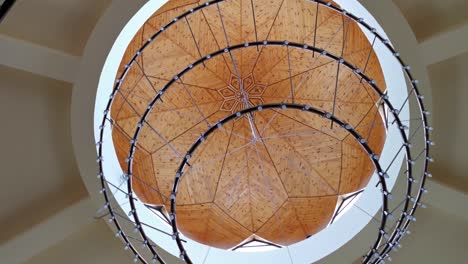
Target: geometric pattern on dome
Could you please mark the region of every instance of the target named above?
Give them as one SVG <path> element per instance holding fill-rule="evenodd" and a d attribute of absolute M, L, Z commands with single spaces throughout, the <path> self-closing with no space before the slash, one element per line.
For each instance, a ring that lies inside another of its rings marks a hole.
<path fill-rule="evenodd" d="M 253 142 L 248 118 L 238 119 L 233 126 L 232 131 L 233 137 L 226 148 L 218 146 L 226 132 L 215 132 L 205 143 L 211 152 L 196 152 L 192 157 L 191 168 L 185 173 L 181 181 L 178 215 L 179 227 L 184 234 L 200 240 L 201 234 L 192 223 L 194 219 L 209 216 L 216 217 L 219 222 L 220 230 L 226 229 L 232 239 L 220 243 L 216 234 L 212 233 L 209 237 L 205 237 L 205 243 L 227 249 L 236 246 L 250 235 L 255 234 L 272 243 L 282 245 L 289 245 L 303 240 L 325 227 L 331 218 L 338 198 L 341 166 L 339 161 L 333 160 L 341 157 L 341 142 L 328 135 L 317 133 L 304 137 L 280 138 L 292 127 L 297 127 L 296 122 L 282 115 L 277 116 L 266 128 L 266 124 L 275 111 L 265 110 L 256 114 L 253 123 L 261 131 L 265 126 L 264 136 L 258 142 Z M 190 198 L 186 195 L 198 186 L 203 186 L 204 198 Z M 222 156 L 226 151 L 233 154 L 223 160 L 223 165 L 213 162 L 213 157 Z M 315 214 L 302 213 L 311 209 Z M 314 156 L 316 164 L 310 163 Z M 283 110 L 288 115 L 295 113 Z M 300 227 L 293 223 L 300 223 Z"/>
<path fill-rule="evenodd" d="M 367 183 L 374 169 L 367 154 L 339 127 L 330 127 L 330 122 L 304 114 L 283 110 L 277 115 L 270 110 L 243 115 L 222 129 L 223 133 L 217 140 L 207 140 L 207 144 L 214 144 L 203 150 L 202 163 L 194 156 L 189 163 L 194 167 L 209 161 L 211 165 L 204 165 L 200 174 L 181 186 L 177 206 L 178 226 L 183 234 L 201 243 L 219 248 L 232 248 L 254 233 L 273 243 L 286 246 L 303 240 L 326 227 L 336 207 L 337 196 L 362 189 Z M 381 150 L 386 137 L 380 116 L 367 92 L 368 87 L 350 70 L 344 67 L 337 71 L 337 63 L 328 58 L 300 49 L 268 45 L 258 50 L 253 47 L 245 47 L 232 55 L 239 64 L 235 65 L 228 57 L 212 55 L 202 66 L 193 67 L 162 95 L 155 108 L 149 113 L 147 121 L 153 127 L 143 126 L 133 166 L 132 189 L 144 203 L 168 206 L 177 161 L 206 128 L 207 123 L 212 125 L 229 115 L 249 107 L 287 100 L 292 92 L 293 102 L 318 106 L 340 117 L 366 135 L 378 154 Z M 113 134 L 122 165 L 128 148 L 123 142 L 133 135 L 139 117 L 165 82 L 199 57 L 217 50 L 225 37 L 216 8 L 206 8 L 205 13 L 171 29 L 165 29 L 161 37 L 153 40 L 121 84 L 128 98 L 119 92 L 111 114 L 122 131 L 114 130 Z M 316 45 L 338 54 L 342 50 L 354 63 L 368 64 L 366 72 L 386 89 L 379 62 L 365 36 L 355 24 L 346 25 L 341 16 L 335 16 L 333 12 L 320 9 L 319 18 L 337 22 L 318 26 Z M 252 130 L 256 130 L 269 149 L 256 141 L 270 187 L 265 186 L 259 162 L 254 151 L 248 166 L 249 172 L 241 172 L 240 183 L 228 182 L 243 166 L 247 152 L 243 150 L 244 160 L 220 150 L 230 153 L 241 147 L 240 141 L 251 135 Z M 156 16 L 148 20 L 129 48 L 138 49 L 140 41 L 146 39 L 165 22 L 165 16 Z M 232 23 L 241 18 L 234 12 L 224 12 L 228 37 L 238 42 L 248 40 L 248 34 L 236 38 L 238 23 Z M 290 17 L 283 13 L 275 23 L 267 19 L 273 13 L 262 18 L 278 39 L 285 32 L 282 26 Z M 226 194 L 236 190 L 242 195 L 247 186 L 256 191 L 242 197 L 235 205 Z M 290 7 L 305 7 L 316 13 L 315 7 L 297 0 L 287 2 Z M 354 41 L 350 42 L 342 37 L 348 27 L 352 29 Z M 320 33 L 338 32 L 334 38 L 321 38 Z M 209 186 L 220 181 L 218 193 L 214 198 L 210 195 L 217 192 Z M 224 233 L 213 227 L 223 225 L 232 228 Z M 250 173 L 257 180 L 245 185 Z M 268 11 L 285 10 L 279 4 Z M 214 156 L 225 156 L 225 159 L 213 160 Z M 270 198 L 270 189 L 274 189 L 275 197 Z M 229 5 L 227 9 L 237 9 L 238 5 Z M 278 224 L 278 218 L 290 221 Z M 311 213 L 296 216 L 298 211 Z M 197 45 L 200 37 L 205 45 Z M 248 107 L 242 94 L 248 99 Z M 157 194 L 152 188 L 156 186 Z"/>
<path fill-rule="evenodd" d="M 240 85 L 239 84 L 239 78 L 235 75 L 231 73 L 230 81 L 228 86 L 217 91 L 224 99 L 220 109 L 222 111 L 233 113 L 237 112 L 248 107 L 245 103 Z M 265 90 L 266 86 L 262 84 L 256 82 L 252 73 L 241 80 L 242 84 L 242 88 L 244 89 L 249 105 L 260 105 L 265 103 L 262 97 Z"/>
<path fill-rule="evenodd" d="M 234 38 L 233 43 L 250 41 L 257 24 L 237 23 L 238 13 L 231 11 L 238 6 L 226 1 L 222 16 L 219 8 L 209 8 L 212 3 L 206 3 L 203 16 L 196 12 L 185 19 L 185 24 L 174 22 L 173 32 L 163 26 L 160 38 L 152 39 L 143 56 L 136 58 L 125 79 L 118 82 L 119 91 L 113 102 L 111 114 L 117 122 L 113 131 L 114 143 L 121 165 L 128 173 L 128 183 L 133 183 L 129 198 L 132 209 L 128 216 L 135 214 L 132 192 L 144 203 L 167 205 L 172 185 L 166 180 L 175 178 L 173 169 L 190 145 L 204 131 L 205 123 L 195 123 L 193 116 L 199 113 L 207 123 L 214 124 L 228 112 L 234 113 L 247 107 L 241 99 L 240 78 L 250 106 L 283 101 L 292 91 L 298 104 L 312 103 L 342 118 L 359 132 L 364 134 L 375 153 L 380 155 L 385 139 L 385 132 L 379 113 L 370 100 L 386 103 L 386 97 L 364 94 L 376 82 L 383 93 L 385 85 L 378 60 L 371 45 L 359 27 L 360 21 L 353 19 L 345 20 L 346 14 L 327 8 L 324 3 L 317 1 L 317 9 L 304 1 L 269 1 L 280 4 L 277 13 L 274 7 L 262 9 L 273 13 L 250 17 L 262 21 L 269 29 L 259 33 L 259 39 L 285 39 L 312 44 L 327 50 L 332 54 L 340 54 L 348 64 L 329 62 L 316 52 L 312 53 L 313 60 L 294 49 L 261 48 L 261 52 L 246 49 L 240 64 L 250 75 L 237 76 L 223 69 L 220 57 L 211 59 L 204 68 L 196 68 L 184 77 L 185 85 L 180 81 L 175 83 L 180 89 L 168 89 L 148 119 L 137 123 L 159 87 L 199 56 L 224 48 L 223 38 Z M 287 110 L 280 113 L 281 122 L 271 124 L 281 131 L 266 136 L 260 141 L 254 141 L 250 148 L 258 147 L 264 165 L 272 168 L 288 161 L 286 157 L 295 158 L 293 144 L 312 161 L 330 179 L 340 172 L 337 191 L 321 197 L 319 192 L 305 194 L 304 187 L 324 185 L 317 183 L 308 185 L 298 179 L 288 188 L 280 180 L 300 178 L 300 172 L 285 173 L 288 177 L 282 179 L 279 173 L 269 177 L 271 189 L 278 187 L 272 198 L 284 203 L 270 208 L 273 213 L 264 211 L 271 201 L 264 197 L 253 213 L 263 213 L 263 219 L 253 218 L 251 232 L 259 231 L 266 222 L 267 232 L 258 235 L 277 244 L 288 245 L 297 242 L 298 235 L 304 239 L 310 235 L 301 232 L 301 221 L 294 220 L 303 216 L 313 234 L 326 227 L 336 207 L 337 196 L 356 191 L 365 186 L 374 169 L 370 164 L 369 157 L 352 138 L 339 133 L 340 128 L 300 114 L 288 115 Z M 246 212 L 247 206 L 236 207 L 229 201 L 231 196 L 227 195 L 227 199 L 194 204 L 177 202 L 177 217 L 178 225 L 183 234 L 197 241 L 221 248 L 232 248 L 227 244 L 239 238 L 243 241 L 251 233 L 243 234 L 234 228 L 224 233 L 213 228 L 237 221 L 228 218 L 223 224 L 226 211 L 238 209 L 239 214 Z M 224 143 L 241 138 L 256 129 L 250 123 L 270 120 L 264 111 L 255 113 L 255 118 L 238 119 L 230 129 L 224 128 L 225 137 L 220 140 L 207 140 L 206 144 L 214 144 L 203 151 L 206 161 L 214 161 L 210 157 Z M 166 23 L 166 16 L 155 14 L 139 32 L 127 50 L 130 57 L 139 54 L 142 42 Z M 186 191 L 188 200 L 199 199 L 210 195 L 207 185 L 193 183 L 180 188 Z M 137 150 L 130 169 L 124 162 L 128 153 L 128 142 L 137 127 L 143 127 L 137 148 L 138 134 L 131 142 L 133 150 Z M 290 16 L 296 7 L 309 10 L 318 22 L 300 21 L 301 16 Z M 304 136 L 304 130 L 316 130 L 314 139 L 289 141 L 283 139 L 291 137 L 287 129 L 300 137 Z M 304 34 L 291 34 L 286 26 L 301 23 L 301 28 L 310 33 L 307 39 L 294 39 Z M 278 162 L 268 161 L 270 155 L 262 144 L 262 140 L 276 142 L 273 158 Z M 367 76 L 373 77 L 373 83 L 353 73 L 351 63 L 364 70 Z M 229 158 L 221 161 L 220 166 L 206 167 L 201 176 L 210 176 L 207 170 L 227 165 L 233 157 L 229 151 Z M 286 227 L 275 224 L 275 217 L 292 220 Z M 181 10 L 168 5 L 168 17 L 181 14 Z M 342 155 L 341 161 L 327 158 L 327 151 Z M 163 207 L 158 205 L 152 212 L 165 218 Z M 238 184 L 231 182 L 222 190 L 231 193 Z M 252 53 L 257 60 L 253 71 L 248 58 Z M 147 239 L 136 216 L 135 228 L 139 228 L 142 238 Z M 242 169 L 242 164 L 234 160 L 230 170 Z M 250 168 L 260 175 L 262 169 L 256 164 Z M 271 193 L 270 187 L 259 191 L 264 195 Z M 239 26 L 250 33 L 238 35 Z M 369 253 L 364 261 L 379 257 Z M 414 212 L 405 212 L 405 216 L 410 220 Z M 385 253 L 393 244 L 388 244 L 381 251 Z M 197 165 L 197 161 L 192 158 L 189 167 Z M 382 212 L 382 223 L 386 218 L 387 211 Z M 221 232 L 216 240 L 211 238 L 217 232 Z M 257 84 L 255 77 L 268 86 Z M 384 230 L 380 230 L 378 240 L 380 242 Z M 340 147 L 331 148 L 336 140 Z M 176 5 L 187 1 L 171 1 Z M 288 232 L 285 240 L 282 228 Z M 317 223 L 316 216 L 325 220 Z M 294 89 L 304 81 L 301 89 Z M 262 183 L 256 183 L 257 188 L 262 188 Z M 184 231 L 193 227 L 193 233 Z M 302 167 L 306 162 L 298 159 Z M 181 251 L 182 259 L 188 255 Z M 185 96 L 180 91 L 189 90 Z M 218 19 L 223 17 L 227 25 Z M 373 247 L 371 253 L 380 250 Z M 291 203 L 293 210 L 286 209 Z M 219 86 L 219 80 L 226 83 Z M 152 248 L 150 243 L 143 245 Z M 192 36 L 193 42 L 187 41 Z M 428 146 L 425 154 L 427 160 Z"/>

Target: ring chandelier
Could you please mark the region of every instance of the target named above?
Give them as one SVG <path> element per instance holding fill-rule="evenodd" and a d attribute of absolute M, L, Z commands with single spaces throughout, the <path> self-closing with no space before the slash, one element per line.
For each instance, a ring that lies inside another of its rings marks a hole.
<path fill-rule="evenodd" d="M 307 0 L 311 4 L 328 8 L 343 15 L 352 21 L 356 22 L 374 38 L 372 46 L 378 41 L 389 51 L 398 62 L 405 75 L 409 88 L 408 94 L 401 104 L 394 104 L 391 97 L 377 86 L 377 82 L 366 75 L 364 69 L 360 69 L 340 56 L 311 45 L 284 40 L 259 40 L 233 45 L 226 39 L 227 46 L 210 54 L 201 54 L 199 49 L 200 58 L 185 67 L 162 87 L 157 88 L 157 94 L 140 117 L 131 140 L 123 176 L 127 187 L 123 189 L 109 181 L 104 169 L 105 160 L 103 147 L 104 142 L 110 140 L 109 133 L 114 124 L 111 115 L 112 104 L 117 96 L 121 94 L 121 85 L 130 70 L 137 67 L 143 70 L 137 61 L 156 38 L 184 19 L 211 6 L 221 12 L 220 7 L 225 0 L 214 0 L 188 10 L 172 20 L 153 34 L 135 53 L 117 80 L 103 114 L 97 146 L 98 153 L 97 162 L 99 166 L 98 176 L 101 186 L 100 191 L 105 201 L 104 208 L 108 211 L 109 222 L 115 224 L 116 236 L 120 238 L 124 244 L 124 248 L 133 251 L 135 262 L 150 263 L 168 263 L 160 253 L 162 245 L 157 245 L 148 234 L 148 229 L 154 229 L 172 238 L 179 249 L 179 258 L 187 263 L 194 263 L 191 258 L 191 252 L 186 249 L 186 241 L 177 225 L 177 197 L 179 185 L 190 163 L 190 159 L 196 154 L 199 147 L 210 140 L 210 136 L 229 122 L 245 116 L 250 120 L 255 113 L 265 111 L 279 112 L 289 110 L 306 112 L 328 120 L 351 135 L 367 154 L 373 163 L 378 180 L 378 187 L 381 192 L 381 210 L 377 216 L 372 216 L 372 220 L 379 223 L 375 232 L 375 240 L 370 242 L 370 250 L 363 253 L 362 263 L 382 263 L 391 259 L 390 252 L 399 248 L 401 239 L 409 232 L 410 223 L 416 221 L 415 214 L 418 208 L 425 205 L 421 204 L 422 195 L 428 192 L 425 188 L 426 178 L 432 176 L 428 171 L 428 163 L 433 161 L 429 155 L 429 149 L 433 143 L 430 139 L 430 132 L 433 128 L 428 125 L 427 117 L 429 113 L 424 106 L 423 97 L 418 88 L 418 81 L 413 78 L 408 65 L 404 63 L 399 53 L 395 51 L 389 40 L 384 37 L 362 19 L 327 1 Z M 147 126 L 160 137 L 156 129 L 147 121 L 147 117 L 158 104 L 164 102 L 164 95 L 175 83 L 180 82 L 187 73 L 214 58 L 226 55 L 232 57 L 233 51 L 251 48 L 260 49 L 271 46 L 290 50 L 297 49 L 328 58 L 349 69 L 363 82 L 367 83 L 378 100 L 378 106 L 382 105 L 382 111 L 387 128 L 392 127 L 399 132 L 401 145 L 391 161 L 383 165 L 377 152 L 370 147 L 365 135 L 360 134 L 354 127 L 340 119 L 333 113 L 326 112 L 312 105 L 285 102 L 271 103 L 251 106 L 246 102 L 246 107 L 212 124 L 193 144 L 182 157 L 174 179 L 168 212 L 170 231 L 159 229 L 144 221 L 140 216 L 137 203 L 138 198 L 132 187 L 133 167 L 136 148 L 138 144 L 141 130 Z M 396 165 L 395 159 L 404 155 L 404 167 L 399 178 L 405 178 L 406 188 L 404 195 L 396 197 L 388 186 L 387 181 L 400 175 L 389 175 L 390 168 Z M 129 211 L 122 212 L 123 207 L 112 198 L 116 193 L 124 194 L 128 201 Z M 406 107 L 412 113 L 410 119 L 403 119 L 399 116 Z M 225 26 L 220 12 L 220 24 Z"/>

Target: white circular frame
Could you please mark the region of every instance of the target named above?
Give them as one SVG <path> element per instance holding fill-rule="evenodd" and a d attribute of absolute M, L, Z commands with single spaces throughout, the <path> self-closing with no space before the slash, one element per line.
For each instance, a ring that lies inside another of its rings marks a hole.
<path fill-rule="evenodd" d="M 353 207 L 349 212 L 328 228 L 308 239 L 289 247 L 294 263 L 309 263 L 317 261 L 335 251 L 350 240 L 367 225 L 372 218 L 368 215 Z M 108 97 L 112 90 L 117 70 L 126 49 L 131 40 L 138 30 L 151 15 L 168 0 L 153 0 L 148 2 L 133 16 L 120 33 L 107 57 L 99 79 L 98 89 L 96 95 L 94 114 L 94 126 L 95 138 L 98 139 L 99 127 Z M 376 45 L 376 53 L 381 63 L 387 85 L 389 94 L 395 104 L 402 103 L 407 95 L 407 88 L 402 70 L 394 71 L 400 68 L 393 56 L 382 46 Z M 224 263 L 257 263 L 261 262 L 276 263 L 282 263 L 289 262 L 289 254 L 285 252 L 286 248 L 269 252 L 245 253 L 220 250 L 212 248 L 206 263 L 218 263 L 221 258 Z M 105 159 L 104 170 L 107 180 L 118 184 L 122 174 L 111 139 L 103 145 Z M 356 203 L 360 208 L 374 215 L 380 207 L 381 192 L 377 188 L 367 189 Z M 355 0 L 338 0 L 337 3 L 352 13 L 363 18 L 383 35 L 383 30 L 365 8 Z M 172 239 L 146 228 L 145 231 L 156 244 L 161 245 L 170 253 L 177 256 L 179 251 Z M 386 162 L 397 149 L 400 144 L 396 144 L 399 138 L 398 131 L 389 130 L 382 157 L 380 162 Z M 201 261 L 209 247 L 191 241 L 186 247 L 195 264 Z M 147 219 L 154 219 L 154 215 L 141 213 L 147 209 L 143 204 L 137 203 L 139 215 L 143 222 Z M 121 203 L 123 211 L 129 211 L 129 207 L 125 205 L 127 201 L 123 194 L 114 196 Z M 395 171 L 389 171 L 389 175 L 397 175 L 400 168 L 403 157 L 397 161 L 399 166 L 393 167 Z M 409 111 L 407 107 L 399 114 L 403 118 L 409 118 Z M 393 187 L 396 178 L 391 178 L 388 183 L 389 189 Z M 378 183 L 375 174 L 370 181 L 370 185 Z M 112 138 L 108 129 L 105 138 Z M 75 95 L 74 93 L 74 104 L 76 104 Z M 76 137 L 74 131 L 74 143 Z M 351 229 L 349 223 L 353 224 Z"/>

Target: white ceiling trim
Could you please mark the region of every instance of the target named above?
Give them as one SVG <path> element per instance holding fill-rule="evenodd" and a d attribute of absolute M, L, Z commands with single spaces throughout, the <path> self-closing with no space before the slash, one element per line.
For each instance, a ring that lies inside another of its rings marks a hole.
<path fill-rule="evenodd" d="M 0 64 L 9 67 L 29 72 L 35 74 L 66 82 L 73 83 L 75 79 L 75 75 L 79 66 L 80 58 L 52 49 L 9 37 L 4 35 L 0 35 L 0 47 L 1 53 L 0 60 Z"/>
<path fill-rule="evenodd" d="M 92 216 L 95 214 L 94 207 L 90 198 L 86 198 L 68 207 L 27 231 L 0 246 L 0 255 L 3 263 L 16 264 L 22 263 L 50 247 L 55 245 L 83 227 L 95 221 Z"/>
<path fill-rule="evenodd" d="M 107 56 L 120 32 L 125 25 L 144 3 L 143 0 L 138 1 L 114 0 L 101 18 L 87 44 L 73 94 L 72 113 L 72 130 L 74 150 L 83 180 L 90 192 L 91 197 L 96 204 L 102 204 L 102 198 L 96 190 L 96 148 L 92 135 L 85 131 L 92 131 L 94 114 L 97 87 L 100 81 L 101 72 Z M 399 9 L 390 1 L 359 0 L 364 7 L 377 17 L 380 23 L 389 35 L 393 43 L 401 52 L 408 61 L 424 88 L 424 94 L 429 96 L 426 102 L 430 105 L 430 93 L 429 80 L 426 69 L 422 64 L 417 51 L 419 47 L 414 35 Z M 361 256 L 363 248 L 368 246 L 367 242 L 374 238 L 374 227 L 369 227 L 373 232 L 362 231 L 363 235 L 347 244 L 339 252 L 343 259 L 356 259 Z"/>
<path fill-rule="evenodd" d="M 426 66 L 428 66 L 457 56 L 463 53 L 468 52 L 468 23 L 463 25 L 450 31 L 444 32 L 424 41 L 420 45 L 420 49 L 422 57 Z"/>

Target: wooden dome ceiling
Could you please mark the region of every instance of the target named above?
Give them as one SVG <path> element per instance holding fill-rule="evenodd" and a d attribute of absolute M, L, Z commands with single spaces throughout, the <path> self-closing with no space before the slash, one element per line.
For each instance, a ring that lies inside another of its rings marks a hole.
<path fill-rule="evenodd" d="M 191 166 L 184 174 L 177 200 L 177 222 L 182 234 L 202 243 L 224 249 L 231 248 L 253 235 L 281 245 L 288 245 L 301 241 L 326 227 L 334 212 L 339 195 L 355 192 L 365 187 L 374 170 L 368 156 L 341 127 L 331 126 L 330 121 L 304 112 L 277 109 L 258 112 L 249 117 L 245 116 L 228 123 L 210 137 L 190 160 Z M 334 114 L 357 129 L 368 141 L 375 152 L 380 154 L 385 140 L 385 128 L 376 103 L 378 96 L 348 68 L 325 56 L 305 50 L 283 46 L 252 46 L 232 51 L 232 58 L 226 53 L 212 58 L 190 70 L 166 91 L 151 113 L 142 129 L 134 159 L 132 182 L 134 191 L 142 201 L 149 204 L 168 205 L 175 175 L 183 156 L 200 135 L 219 120 L 247 106 L 283 102 L 312 105 Z M 144 111 L 163 86 L 182 70 L 201 57 L 232 45 L 259 40 L 286 40 L 322 48 L 361 68 L 385 91 L 385 83 L 380 65 L 371 45 L 356 23 L 351 22 L 343 15 L 305 0 L 253 0 L 253 10 L 250 0 L 230 0 L 204 9 L 194 13 L 167 29 L 150 44 L 129 71 L 112 106 L 111 116 L 114 121 L 113 140 L 121 166 L 125 171 L 130 141 Z M 122 61 L 118 76 L 142 44 L 164 25 L 180 14 L 204 2 L 191 0 L 174 0 L 168 2 L 150 18 L 138 32 L 130 44 Z M 222 13 L 225 32 L 220 17 Z"/>

